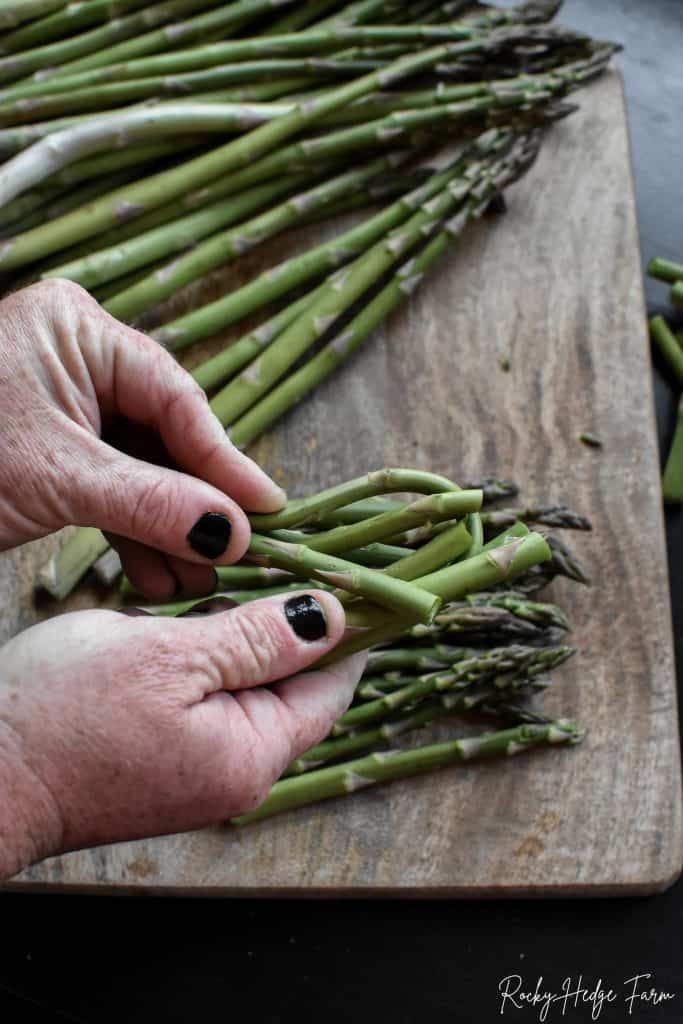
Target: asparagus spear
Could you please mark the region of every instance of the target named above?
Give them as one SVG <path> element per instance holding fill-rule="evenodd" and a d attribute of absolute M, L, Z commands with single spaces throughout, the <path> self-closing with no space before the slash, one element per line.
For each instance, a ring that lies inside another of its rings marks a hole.
<path fill-rule="evenodd" d="M 103 250 L 72 262 L 63 264 L 43 273 L 42 277 L 65 277 L 91 289 L 139 269 L 159 259 L 195 246 L 194 255 L 198 250 L 200 241 L 214 231 L 239 223 L 238 227 L 221 236 L 226 250 L 230 251 L 230 238 L 233 242 L 233 255 L 238 255 L 251 237 L 260 239 L 270 237 L 264 226 L 269 224 L 271 233 L 281 230 L 300 216 L 302 210 L 307 210 L 306 199 L 311 196 L 311 206 L 332 202 L 337 191 L 330 185 L 339 178 L 296 195 L 296 189 L 311 183 L 311 172 L 283 176 L 212 204 L 196 213 L 177 219 L 170 228 L 161 227 L 108 250 Z M 249 220 L 242 220 L 284 196 L 290 196 L 287 200 Z M 364 179 L 361 172 L 354 172 L 359 185 Z M 165 262 L 157 273 L 161 276 L 166 268 Z M 203 272 L 212 269 L 207 260 Z M 173 294 L 179 286 L 174 285 L 168 293 Z M 387 164 L 383 161 L 380 170 Z"/>
<path fill-rule="evenodd" d="M 0 59 L 0 83 L 22 78 L 34 71 L 63 65 L 83 55 L 95 53 L 98 60 L 103 58 L 112 44 L 139 34 L 147 28 L 156 24 L 162 25 L 171 21 L 174 17 L 195 11 L 207 6 L 207 0 L 166 0 L 166 2 L 154 5 L 141 12 L 116 20 L 104 26 L 85 33 L 77 33 L 67 38 L 14 55 Z M 105 56 L 103 63 L 108 63 Z"/>
<path fill-rule="evenodd" d="M 251 19 L 267 13 L 274 8 L 290 3 L 294 0 L 239 0 L 233 3 L 221 3 L 219 7 L 184 21 L 179 21 L 124 40 L 116 45 L 108 46 L 81 58 L 63 63 L 54 71 L 56 75 L 70 74 L 128 60 L 166 50 L 182 44 L 190 44 L 223 37 L 240 28 Z M 207 6 L 206 0 L 197 0 L 197 9 Z"/>
<path fill-rule="evenodd" d="M 88 208 L 14 239 L 0 254 L 0 271 L 11 269 L 93 235 L 120 220 L 122 207 L 135 209 L 138 214 L 238 167 L 245 166 L 332 111 L 370 92 L 378 86 L 391 85 L 406 77 L 428 69 L 449 53 L 453 46 L 471 45 L 446 43 L 399 59 L 386 67 L 345 84 L 329 92 L 294 106 L 293 111 L 259 127 L 215 150 L 183 165 L 111 194 L 107 199 L 97 201 Z M 42 171 L 30 173 L 32 159 L 24 179 L 17 179 L 16 168 L 23 158 L 21 153 L 0 170 L 0 205 L 29 188 L 42 176 Z M 59 148 L 52 137 L 50 142 L 57 155 Z M 67 134 L 85 129 L 77 127 L 66 130 Z"/>
<path fill-rule="evenodd" d="M 472 188 L 473 200 L 438 233 L 418 256 L 400 269 L 389 284 L 339 333 L 306 364 L 254 404 L 254 399 L 268 390 L 302 351 L 312 342 L 317 323 L 322 322 L 323 329 L 358 297 L 370 282 L 386 270 L 396 256 L 394 244 L 402 235 L 390 236 L 382 251 L 379 243 L 351 266 L 351 272 L 339 287 L 333 279 L 325 291 L 270 345 L 260 357 L 230 383 L 211 402 L 223 423 L 234 417 L 229 432 L 235 446 L 245 447 L 274 421 L 327 376 L 360 345 L 371 332 L 420 280 L 422 275 L 445 250 L 451 239 L 457 237 L 469 220 L 483 212 L 490 196 L 531 162 L 536 151 L 536 141 L 529 148 L 523 139 L 520 144 L 521 154 L 511 162 L 515 170 L 493 173 L 491 185 L 484 176 L 482 182 L 483 190 Z M 462 191 L 454 189 L 441 206 L 428 208 L 426 215 L 418 213 L 402 229 L 406 247 L 411 244 L 432 215 L 437 219 L 462 197 Z M 238 418 L 243 409 L 249 410 Z"/>
<path fill-rule="evenodd" d="M 38 581 L 42 587 L 56 599 L 61 600 L 69 593 L 91 566 L 110 546 L 100 531 L 94 528 L 82 527 L 38 573 Z"/>
<path fill-rule="evenodd" d="M 12 28 L 32 19 L 41 17 L 66 6 L 67 0 L 7 0 L 0 11 L 0 29 Z"/>
<path fill-rule="evenodd" d="M 265 567 L 282 569 L 330 584 L 350 593 L 358 594 L 414 621 L 430 622 L 441 604 L 439 597 L 378 571 L 321 552 L 313 551 L 306 546 L 287 543 L 252 533 L 247 556 L 249 560 Z"/>
<path fill-rule="evenodd" d="M 323 532 L 301 535 L 301 542 L 312 550 L 327 553 L 339 553 L 377 541 L 393 534 L 397 523 L 431 520 L 448 519 L 468 513 L 480 507 L 482 498 L 481 492 L 460 490 L 444 493 L 428 495 L 406 505 L 402 509 L 381 514 L 353 525 L 339 527 Z"/>
<path fill-rule="evenodd" d="M 144 309 L 157 304 L 176 292 L 184 285 L 239 256 L 268 238 L 297 223 L 346 196 L 383 172 L 390 171 L 406 153 L 391 154 L 365 163 L 356 168 L 334 176 L 226 232 L 215 233 L 198 244 L 189 252 L 144 278 L 136 285 L 116 295 L 106 303 L 107 311 L 122 319 L 131 319 Z M 171 231 L 160 227 L 146 243 L 134 240 L 99 258 L 98 253 L 90 259 L 88 281 L 95 275 L 99 284 L 109 279 L 113 268 L 125 267 L 127 271 L 139 265 L 142 255 L 153 251 L 155 256 L 161 253 L 168 235 L 176 232 L 174 224 Z M 204 236 L 212 229 L 212 210 L 193 216 L 192 227 L 200 223 Z M 81 280 L 83 273 L 72 267 L 68 272 Z M 117 263 L 117 255 L 124 251 L 122 264 Z"/>
<path fill-rule="evenodd" d="M 255 810 L 232 819 L 233 824 L 242 825 L 329 797 L 344 795 L 379 783 L 407 777 L 462 761 L 493 756 L 517 754 L 539 744 L 576 743 L 583 739 L 583 732 L 573 723 L 562 718 L 547 725 L 524 724 L 515 728 L 410 749 L 375 753 L 363 758 L 284 779 L 275 784 L 266 800 Z"/>
<path fill-rule="evenodd" d="M 281 778 L 285 778 L 318 768 L 324 764 L 342 759 L 393 740 L 399 736 L 430 724 L 448 715 L 486 708 L 492 712 L 496 711 L 502 702 L 501 691 L 492 685 L 481 684 L 471 686 L 461 692 L 446 692 L 430 700 L 424 700 L 414 707 L 403 710 L 377 725 L 331 738 L 323 741 L 290 763 Z M 524 693 L 528 687 L 519 687 L 515 692 Z M 537 679 L 533 688 L 537 688 Z"/>
<path fill-rule="evenodd" d="M 89 0 L 88 3 L 69 3 L 54 12 L 24 25 L 10 33 L 5 34 L 0 42 L 0 53 L 19 52 L 61 38 L 74 35 L 76 31 L 97 24 L 109 21 L 131 11 L 145 6 L 147 0 Z"/>

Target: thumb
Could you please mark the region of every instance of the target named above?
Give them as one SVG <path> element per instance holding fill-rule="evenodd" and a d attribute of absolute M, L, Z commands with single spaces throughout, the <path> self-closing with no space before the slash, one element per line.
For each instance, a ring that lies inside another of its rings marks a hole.
<path fill-rule="evenodd" d="M 190 562 L 228 564 L 240 559 L 247 550 L 250 534 L 249 520 L 236 502 L 212 485 L 188 474 L 131 457 L 84 431 L 81 440 L 83 458 L 70 488 L 71 522 L 83 526 L 95 526 L 107 533 L 121 535 L 146 546 Z"/>

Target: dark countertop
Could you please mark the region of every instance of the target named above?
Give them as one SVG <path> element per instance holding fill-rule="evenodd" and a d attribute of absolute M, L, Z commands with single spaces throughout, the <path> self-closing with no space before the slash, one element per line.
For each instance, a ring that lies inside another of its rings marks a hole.
<path fill-rule="evenodd" d="M 38 1014 L 37 1004 L 60 1011 L 69 1020 L 125 1023 L 227 1020 L 246 1012 L 258 1024 L 294 1020 L 422 1022 L 492 1022 L 500 1018 L 499 981 L 507 975 L 521 974 L 531 991 L 541 975 L 542 987 L 559 993 L 565 977 L 592 990 L 602 978 L 602 989 L 615 988 L 618 998 L 591 1016 L 591 1003 L 569 1001 L 563 1016 L 561 1003 L 552 1006 L 546 1020 L 620 1022 L 631 1019 L 649 1024 L 679 1024 L 683 1019 L 683 881 L 660 896 L 638 900 L 451 902 L 339 902 L 195 900 L 122 900 L 100 897 L 0 895 L 0 1022 L 55 1018 Z M 679 122 L 683 103 L 683 0 L 566 0 L 562 21 L 593 34 L 622 41 L 626 48 L 620 59 L 626 77 L 643 255 L 683 259 L 683 133 Z M 666 518 L 678 676 L 683 680 L 683 511 L 671 509 Z M 666 451 L 673 431 L 677 395 L 656 365 L 655 387 L 660 447 Z M 624 983 L 635 975 L 651 973 L 639 984 L 676 995 L 655 1005 L 634 1001 L 630 1017 Z M 647 280 L 647 297 L 651 312 L 670 312 L 666 286 Z M 541 1006 L 514 1011 L 508 1003 L 505 1015 L 519 1021 L 539 1021 Z"/>

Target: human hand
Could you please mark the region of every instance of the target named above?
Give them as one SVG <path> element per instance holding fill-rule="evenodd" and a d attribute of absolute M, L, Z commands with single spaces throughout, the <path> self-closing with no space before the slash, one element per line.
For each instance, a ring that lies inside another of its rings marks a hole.
<path fill-rule="evenodd" d="M 150 599 L 166 602 L 180 588 L 189 596 L 211 592 L 216 582 L 211 563 L 228 564 L 243 556 L 249 541 L 249 523 L 242 508 L 258 512 L 275 511 L 285 503 L 285 494 L 249 459 L 233 447 L 208 405 L 203 391 L 159 344 L 110 317 L 78 284 L 50 279 L 13 294 L 0 304 L 0 551 L 72 524 L 100 527 L 120 553 L 125 571 L 136 587 Z"/>
<path fill-rule="evenodd" d="M 301 673 L 336 644 L 344 631 L 344 609 L 330 593 L 312 591 L 263 599 L 225 612 L 195 618 L 129 617 L 113 611 L 93 610 L 60 616 L 33 627 L 11 640 L 0 652 L 0 877 L 10 876 L 33 861 L 75 848 L 196 828 L 232 817 L 259 804 L 288 762 L 323 738 L 349 703 L 365 662 L 365 654 L 355 655 L 323 669 Z"/>

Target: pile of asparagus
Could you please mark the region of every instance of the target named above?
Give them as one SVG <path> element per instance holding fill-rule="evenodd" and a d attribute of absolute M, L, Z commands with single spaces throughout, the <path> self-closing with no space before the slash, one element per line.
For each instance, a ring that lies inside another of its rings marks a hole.
<path fill-rule="evenodd" d="M 529 705 L 530 697 L 550 685 L 547 674 L 571 656 L 574 649 L 561 642 L 569 624 L 560 607 L 536 599 L 537 592 L 558 575 L 588 583 L 579 564 L 562 542 L 529 530 L 527 522 L 543 527 L 588 530 L 591 524 L 584 517 L 563 506 L 495 507 L 494 502 L 517 493 L 510 481 L 487 480 L 461 489 L 448 479 L 422 471 L 388 468 L 291 502 L 280 513 L 250 516 L 253 534 L 248 554 L 240 564 L 218 569 L 219 588 L 215 597 L 149 608 L 150 613 L 172 615 L 205 613 L 307 585 L 332 589 L 345 606 L 348 634 L 324 663 L 360 649 L 373 648 L 352 706 L 336 723 L 329 737 L 292 763 L 261 807 L 236 821 L 240 824 L 356 789 L 471 758 L 517 753 L 532 746 L 579 741 L 584 733 L 571 721 L 545 718 Z M 495 731 L 409 748 L 395 747 L 394 740 L 446 717 L 496 721 Z M 412 502 L 386 497 L 388 491 L 424 492 Z M 135 595 L 130 585 L 124 582 L 124 594 Z"/>
<path fill-rule="evenodd" d="M 683 396 L 679 401 L 677 420 L 673 438 L 666 462 L 662 480 L 662 488 L 664 500 L 669 503 L 679 503 L 683 501 Z M 650 320 L 650 327 L 652 340 L 679 385 L 683 387 L 683 330 L 674 330 L 662 315 L 657 315 Z M 663 258 L 653 258 L 648 265 L 648 275 L 672 285 L 670 295 L 672 303 L 683 309 L 683 264 Z"/>

